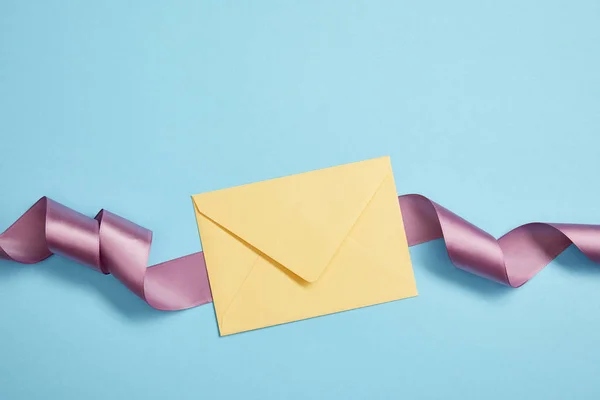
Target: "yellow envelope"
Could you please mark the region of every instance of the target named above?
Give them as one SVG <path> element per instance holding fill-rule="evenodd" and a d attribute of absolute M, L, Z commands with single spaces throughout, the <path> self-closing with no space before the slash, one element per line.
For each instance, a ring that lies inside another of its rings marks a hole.
<path fill-rule="evenodd" d="M 389 157 L 374 159 L 192 196 L 206 262 L 220 334 L 226 335 L 405 298 L 418 295 L 416 287 Z"/>

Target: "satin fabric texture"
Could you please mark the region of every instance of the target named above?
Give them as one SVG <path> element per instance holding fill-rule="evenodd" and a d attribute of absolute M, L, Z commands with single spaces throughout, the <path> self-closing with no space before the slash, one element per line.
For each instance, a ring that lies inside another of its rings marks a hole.
<path fill-rule="evenodd" d="M 55 254 L 70 258 L 104 274 L 112 274 L 134 293 L 155 309 L 170 311 L 186 309 L 208 303 L 212 301 L 203 253 L 199 252 L 149 267 L 147 265 L 153 232 L 103 209 L 93 219 L 43 196 L 0 236 L 0 258 L 24 264 L 37 263 Z M 518 287 L 527 282 L 569 246 L 573 244 L 592 261 L 600 263 L 600 225 L 544 223 L 534 222 L 517 227 L 498 239 L 424 196 L 415 193 L 398 197 L 409 247 L 440 238 L 444 240 L 450 259 L 456 267 L 507 286 Z"/>

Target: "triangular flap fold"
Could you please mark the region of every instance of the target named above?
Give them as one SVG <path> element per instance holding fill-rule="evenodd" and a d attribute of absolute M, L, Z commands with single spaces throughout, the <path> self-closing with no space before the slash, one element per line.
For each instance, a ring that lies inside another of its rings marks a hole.
<path fill-rule="evenodd" d="M 389 157 L 374 159 L 240 186 L 192 196 L 198 211 L 271 259 L 307 282 L 314 282 L 320 277 L 346 236 L 385 178 L 392 173 Z"/>

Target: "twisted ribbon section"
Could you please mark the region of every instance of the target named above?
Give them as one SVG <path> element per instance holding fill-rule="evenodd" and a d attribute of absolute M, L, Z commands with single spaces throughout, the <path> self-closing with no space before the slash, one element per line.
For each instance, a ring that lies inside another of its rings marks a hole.
<path fill-rule="evenodd" d="M 497 240 L 489 234 L 438 204 L 421 195 L 412 194 L 399 197 L 407 237 L 410 246 L 441 238 L 443 238 L 452 263 L 459 268 L 472 273 L 512 287 L 519 287 L 528 281 L 573 243 L 585 255 L 594 262 L 600 263 L 600 225 L 544 223 L 531 223 L 520 226 L 507 233 Z"/>
<path fill-rule="evenodd" d="M 44 196 L 0 236 L 0 258 L 27 264 L 38 263 L 53 254 L 66 256 L 105 274 L 112 274 L 133 292 L 154 308 L 162 310 L 179 310 L 198 306 L 212 301 L 203 253 L 200 252 L 149 267 L 147 263 L 152 239 L 152 232 L 103 209 L 93 220 Z M 512 287 L 522 286 L 569 246 L 573 244 L 594 262 L 600 263 L 600 225 L 531 223 L 517 227 L 497 240 L 489 234 L 422 195 L 411 194 L 399 197 L 409 247 L 443 237 L 451 260 L 458 268 Z"/>
<path fill-rule="evenodd" d="M 100 211 L 95 218 L 89 218 L 44 196 L 0 236 L 0 258 L 27 264 L 37 263 L 54 254 L 60 254 L 105 274 L 112 274 L 133 292 L 151 306 L 160 310 L 179 310 L 194 307 L 212 301 L 203 254 L 197 253 L 176 259 L 147 268 L 152 232 L 105 210 Z"/>

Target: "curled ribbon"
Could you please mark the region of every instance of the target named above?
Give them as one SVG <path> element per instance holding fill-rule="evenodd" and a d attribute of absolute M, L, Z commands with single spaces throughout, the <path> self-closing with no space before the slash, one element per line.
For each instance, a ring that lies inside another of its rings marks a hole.
<path fill-rule="evenodd" d="M 105 274 L 112 274 L 134 293 L 153 307 L 160 310 L 179 310 L 194 307 L 212 301 L 203 254 L 197 253 L 149 267 L 147 265 L 152 237 L 152 232 L 105 210 L 101 211 L 92 219 L 44 196 L 36 203 L 0 236 L 0 258 L 27 264 L 37 263 L 54 254 L 60 254 Z"/>
<path fill-rule="evenodd" d="M 585 255 L 594 262 L 600 263 L 600 225 L 545 223 L 529 223 L 518 227 L 508 232 L 497 240 L 489 234 L 438 204 L 421 195 L 412 194 L 399 197 L 407 237 L 410 246 L 441 238 L 443 238 L 452 263 L 459 268 L 472 273 L 515 288 L 527 282 L 568 247 L 573 244 Z"/>
<path fill-rule="evenodd" d="M 133 292 L 153 307 L 160 310 L 180 310 L 212 302 L 203 253 L 199 252 L 149 267 L 147 265 L 152 236 L 150 231 L 105 210 L 92 219 L 43 196 L 0 236 L 0 258 L 27 264 L 38 263 L 53 254 L 63 255 L 105 274 L 112 274 Z M 422 195 L 411 194 L 398 197 L 402 213 L 409 247 L 440 238 L 444 240 L 450 259 L 458 268 L 512 287 L 522 286 L 569 246 L 573 244 L 592 261 L 600 263 L 600 225 L 531 223 L 517 227 L 497 240 L 489 234 Z"/>

